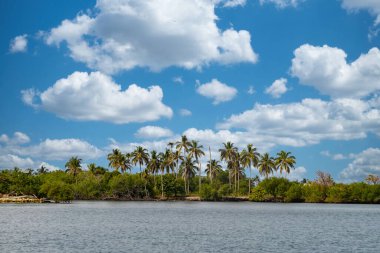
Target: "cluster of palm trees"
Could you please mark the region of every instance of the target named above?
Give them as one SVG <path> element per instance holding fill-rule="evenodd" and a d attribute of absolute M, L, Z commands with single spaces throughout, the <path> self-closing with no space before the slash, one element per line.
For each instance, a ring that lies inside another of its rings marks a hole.
<path fill-rule="evenodd" d="M 164 192 L 163 186 L 163 175 L 166 173 L 173 173 L 177 178 L 179 174 L 184 179 L 185 185 L 184 185 L 186 194 L 189 194 L 189 179 L 195 176 L 197 171 L 199 176 L 199 190 L 201 189 L 202 167 L 201 158 L 206 155 L 198 141 L 190 140 L 184 134 L 179 141 L 168 143 L 166 150 L 162 152 L 158 153 L 154 150 L 149 153 L 146 148 L 139 146 L 131 153 L 123 153 L 118 149 L 114 149 L 107 157 L 109 163 L 109 167 L 122 172 L 131 171 L 133 166 L 139 166 L 141 179 L 149 174 L 154 175 L 161 174 L 161 187 L 162 197 Z M 282 151 L 278 153 L 276 158 L 271 157 L 268 153 L 262 155 L 257 152 L 257 149 L 250 144 L 240 152 L 231 142 L 223 143 L 223 148 L 219 149 L 221 161 L 216 160 L 211 158 L 211 151 L 209 146 L 209 160 L 206 167 L 205 172 L 211 183 L 223 169 L 220 163 L 225 161 L 229 176 L 229 184 L 231 189 L 233 182 L 235 194 L 240 188 L 240 179 L 245 176 L 245 169 L 249 168 L 249 194 L 251 191 L 251 181 L 252 167 L 257 168 L 261 175 L 267 177 L 275 171 L 290 173 L 296 162 L 295 157 L 289 152 Z M 145 166 L 144 170 L 141 169 Z"/>

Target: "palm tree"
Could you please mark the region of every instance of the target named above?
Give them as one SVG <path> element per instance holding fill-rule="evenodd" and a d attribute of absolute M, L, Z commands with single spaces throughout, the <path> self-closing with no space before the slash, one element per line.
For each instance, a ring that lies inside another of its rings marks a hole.
<path fill-rule="evenodd" d="M 247 144 L 247 149 L 244 149 L 241 154 L 241 159 L 242 165 L 244 168 L 249 167 L 250 172 L 249 177 L 249 195 L 251 192 L 251 184 L 252 170 L 252 166 L 257 167 L 257 165 L 259 161 L 260 154 L 258 153 L 256 148 L 251 144 Z"/>
<path fill-rule="evenodd" d="M 178 150 L 177 150 L 173 152 L 173 159 L 176 160 L 176 167 L 175 174 L 177 180 L 177 176 L 179 169 L 179 160 L 183 160 L 185 158 L 180 154 L 182 153 Z"/>
<path fill-rule="evenodd" d="M 185 157 L 187 150 L 188 152 L 188 148 L 190 144 L 190 143 L 186 135 L 182 135 L 181 140 L 176 142 L 176 147 L 177 151 L 181 152 L 182 150 L 183 152 L 183 156 Z"/>
<path fill-rule="evenodd" d="M 66 172 L 73 174 L 77 185 L 77 174 L 79 174 L 81 170 L 81 165 L 82 159 L 81 159 L 76 156 L 75 157 L 71 157 L 69 161 L 65 163 L 65 168 L 67 168 Z"/>
<path fill-rule="evenodd" d="M 124 154 L 126 155 L 121 155 L 119 159 L 120 168 L 123 173 L 127 171 L 125 170 L 131 170 L 132 166 L 130 159 L 131 155 L 128 153 Z"/>
<path fill-rule="evenodd" d="M 219 149 L 220 155 L 222 162 L 224 159 L 227 163 L 228 164 L 232 162 L 235 158 L 238 151 L 238 149 L 232 145 L 234 145 L 234 144 L 230 142 L 226 142 L 228 143 L 223 143 L 224 147 L 225 148 Z M 229 169 L 229 185 L 231 189 L 231 172 Z M 233 166 L 230 166 L 230 170 L 232 167 Z M 232 165 L 231 163 L 230 165 Z"/>
<path fill-rule="evenodd" d="M 273 173 L 273 172 L 275 169 L 276 168 L 274 158 L 269 156 L 268 152 L 263 155 L 260 155 L 260 159 L 258 163 L 258 167 L 260 174 L 265 175 L 266 178 L 268 178 L 269 174 Z"/>
<path fill-rule="evenodd" d="M 97 168 L 95 163 L 91 163 L 87 165 L 88 171 L 93 174 L 95 175 L 96 171 L 96 167 Z"/>
<path fill-rule="evenodd" d="M 170 149 L 166 149 L 164 153 L 160 153 L 161 161 L 162 161 L 160 166 L 161 170 L 161 181 L 162 199 L 164 196 L 164 188 L 163 179 L 163 175 L 166 168 L 166 172 L 169 173 L 170 171 L 174 171 L 175 165 L 176 165 L 174 156 Z"/>
<path fill-rule="evenodd" d="M 210 179 L 212 182 L 212 179 L 216 177 L 221 171 L 222 173 L 222 167 L 219 163 L 219 161 L 215 160 L 211 160 L 211 163 L 208 163 L 205 171 L 207 175 Z"/>
<path fill-rule="evenodd" d="M 37 168 L 37 173 L 40 174 L 44 174 L 48 172 L 48 170 L 44 165 L 40 165 L 42 166 L 38 169 Z"/>
<path fill-rule="evenodd" d="M 194 140 L 192 140 L 189 146 L 189 156 L 193 157 L 198 164 L 199 174 L 199 193 L 201 189 L 201 163 L 199 159 L 200 157 L 205 155 L 206 154 L 202 151 L 203 145 L 198 145 L 199 142 Z"/>
<path fill-rule="evenodd" d="M 138 146 L 132 153 L 131 155 L 133 164 L 136 165 L 137 163 L 139 164 L 140 172 L 140 178 L 141 176 L 141 166 L 144 164 L 148 164 L 149 160 L 149 155 L 147 149 L 143 148 L 142 146 Z"/>
<path fill-rule="evenodd" d="M 296 162 L 295 157 L 290 155 L 292 153 L 290 152 L 280 151 L 282 152 L 277 153 L 277 157 L 275 160 L 275 162 L 276 168 L 280 170 L 280 172 L 281 174 L 283 170 L 284 171 L 288 173 L 290 173 L 290 170 L 292 167 L 293 169 Z"/>
<path fill-rule="evenodd" d="M 158 171 L 159 171 L 161 164 L 160 158 L 155 150 L 153 150 L 152 152 L 151 150 L 150 158 L 147 164 L 146 172 L 149 173 L 149 172 L 153 174 L 154 184 L 156 189 L 156 180 L 155 176 Z"/>
<path fill-rule="evenodd" d="M 123 155 L 120 151 L 119 149 L 113 149 L 112 152 L 107 155 L 107 158 L 109 162 L 109 166 L 117 171 L 118 171 L 121 166 L 121 160 Z"/>
<path fill-rule="evenodd" d="M 187 156 L 186 159 L 183 160 L 181 164 L 181 168 L 182 176 L 185 182 L 185 190 L 186 194 L 189 194 L 189 179 L 195 175 L 197 167 L 195 166 L 194 162 L 190 156 Z"/>

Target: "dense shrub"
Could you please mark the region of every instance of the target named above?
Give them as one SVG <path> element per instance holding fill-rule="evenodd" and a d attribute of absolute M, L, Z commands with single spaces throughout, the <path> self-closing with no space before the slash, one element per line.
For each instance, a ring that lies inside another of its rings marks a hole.
<path fill-rule="evenodd" d="M 217 189 L 216 189 L 212 187 L 208 184 L 205 184 L 201 186 L 200 195 L 201 200 L 212 201 L 214 201 L 220 199 L 220 197 L 218 193 Z"/>

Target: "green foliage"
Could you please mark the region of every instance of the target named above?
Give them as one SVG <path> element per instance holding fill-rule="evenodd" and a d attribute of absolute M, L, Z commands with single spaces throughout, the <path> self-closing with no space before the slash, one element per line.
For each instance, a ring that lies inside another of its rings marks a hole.
<path fill-rule="evenodd" d="M 214 201 L 220 199 L 219 193 L 218 193 L 217 189 L 214 188 L 208 184 L 203 184 L 200 191 L 200 196 L 201 200 L 212 201 Z"/>
<path fill-rule="evenodd" d="M 272 200 L 273 198 L 264 188 L 263 186 L 259 185 L 252 189 L 252 193 L 249 195 L 249 199 L 250 201 L 259 202 L 267 202 Z"/>
<path fill-rule="evenodd" d="M 285 202 L 303 202 L 304 200 L 303 192 L 303 188 L 301 184 L 297 183 L 292 183 L 285 195 L 286 195 L 285 200 Z"/>
<path fill-rule="evenodd" d="M 184 181 L 182 178 L 178 178 L 176 179 L 174 175 L 170 174 L 165 174 L 163 177 L 164 190 L 164 194 L 166 197 L 181 196 L 185 195 L 184 185 Z M 158 180 L 157 188 L 160 189 L 161 189 L 161 180 Z"/>
<path fill-rule="evenodd" d="M 276 201 L 282 201 L 285 199 L 286 193 L 292 184 L 287 179 L 283 178 L 272 177 L 267 179 L 266 179 L 259 183 L 259 187 L 260 185 L 265 191 L 268 194 Z"/>
<path fill-rule="evenodd" d="M 57 202 L 61 202 L 70 201 L 74 199 L 74 191 L 72 185 L 66 183 L 60 180 L 55 181 L 45 182 L 41 187 L 40 192 L 48 198 L 53 200 Z"/>
<path fill-rule="evenodd" d="M 304 190 L 305 202 L 312 203 L 323 203 L 326 197 L 326 188 L 323 186 L 319 184 L 313 182 L 308 184 L 303 187 Z"/>
<path fill-rule="evenodd" d="M 232 192 L 228 184 L 229 183 L 221 185 L 218 191 L 218 195 L 223 197 L 231 195 Z"/>

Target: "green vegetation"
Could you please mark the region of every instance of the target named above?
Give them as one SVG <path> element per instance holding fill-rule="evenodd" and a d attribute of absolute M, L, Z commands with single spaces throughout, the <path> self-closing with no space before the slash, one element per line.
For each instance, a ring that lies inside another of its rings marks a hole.
<path fill-rule="evenodd" d="M 335 183 L 332 177 L 328 173 L 318 172 L 315 181 L 291 182 L 285 178 L 271 177 L 273 172 L 290 173 L 296 164 L 296 159 L 290 152 L 280 151 L 275 158 L 268 153 L 260 155 L 253 145 L 249 145 L 240 152 L 231 142 L 226 142 L 219 151 L 221 160 L 212 159 L 210 149 L 206 157 L 203 147 L 196 141 L 188 140 L 186 136 L 182 136 L 181 140 L 175 143 L 169 143 L 167 149 L 163 152 L 149 151 L 140 146 L 130 153 L 123 153 L 118 149 L 114 149 L 107 157 L 112 171 L 92 163 L 83 169 L 81 159 L 73 156 L 65 165 L 67 171 L 56 171 L 50 172 L 43 166 L 35 172 L 30 169 L 24 171 L 17 169 L 0 171 L 0 194 L 23 195 L 34 195 L 41 198 L 47 198 L 60 202 L 70 201 L 74 199 L 83 200 L 93 200 L 112 199 L 116 200 L 171 199 L 182 199 L 188 196 L 192 197 L 199 196 L 201 200 L 211 201 L 244 197 L 252 201 L 265 202 L 299 202 L 322 203 L 380 203 L 380 181 L 378 176 L 370 175 L 366 178 L 366 182 L 347 184 Z M 209 158 L 205 169 L 205 176 L 202 175 L 201 160 L 202 156 Z M 256 169 L 265 179 L 260 182 L 259 177 L 251 178 L 252 169 Z M 131 170 L 136 165 L 139 169 L 138 173 L 132 175 Z M 245 169 L 249 169 L 249 177 L 245 173 Z"/>

